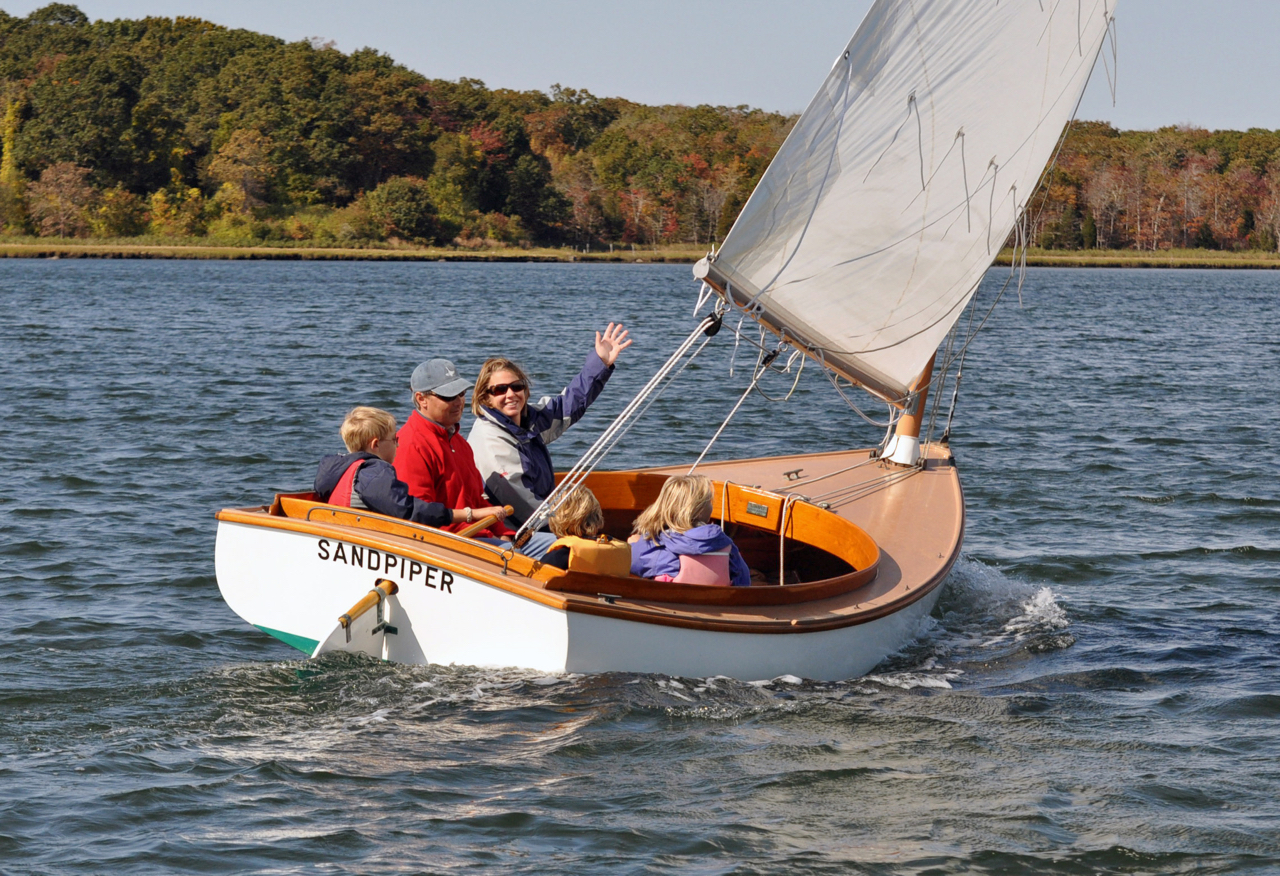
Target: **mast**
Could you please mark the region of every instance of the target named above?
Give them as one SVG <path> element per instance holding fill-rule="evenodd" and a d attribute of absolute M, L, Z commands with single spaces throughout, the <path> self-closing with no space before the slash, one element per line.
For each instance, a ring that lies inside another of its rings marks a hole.
<path fill-rule="evenodd" d="M 920 445 L 919 438 L 936 356 L 929 360 L 925 368 L 912 384 L 912 395 L 896 428 L 895 433 L 882 454 L 882 458 L 890 462 L 906 466 L 914 466 L 920 459 Z"/>

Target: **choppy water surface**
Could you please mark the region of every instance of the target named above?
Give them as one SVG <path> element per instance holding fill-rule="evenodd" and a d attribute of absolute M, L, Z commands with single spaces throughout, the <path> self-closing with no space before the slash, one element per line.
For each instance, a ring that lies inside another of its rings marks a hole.
<path fill-rule="evenodd" d="M 1280 488 L 1280 342 L 1280 273 L 1031 271 L 1021 298 L 1004 300 L 969 355 L 953 433 L 970 512 L 965 555 L 918 641 L 865 678 L 839 683 L 618 675 L 554 677 L 461 667 L 394 667 L 346 657 L 311 662 L 235 617 L 219 598 L 213 570 L 214 511 L 309 485 L 317 458 L 339 448 L 337 425 L 358 402 L 407 412 L 407 375 L 420 359 L 447 354 L 472 375 L 484 356 L 503 352 L 528 364 L 540 388 L 556 391 L 581 363 L 596 325 L 622 318 L 638 341 L 594 411 L 553 449 L 567 465 L 693 325 L 687 266 L 0 262 L 0 405 L 10 450 L 0 489 L 0 584 L 7 642 L 0 663 L 0 873 L 1053 873 L 1280 873 Z M 727 332 L 613 460 L 618 467 L 686 459 L 700 450 L 747 381 Z M 717 450 L 721 457 L 866 445 L 878 440 L 811 370 L 784 405 L 753 399 Z"/>

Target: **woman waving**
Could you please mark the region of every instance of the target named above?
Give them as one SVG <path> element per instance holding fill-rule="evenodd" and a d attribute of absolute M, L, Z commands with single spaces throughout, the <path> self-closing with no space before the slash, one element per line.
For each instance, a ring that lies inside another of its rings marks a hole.
<path fill-rule="evenodd" d="M 561 393 L 530 403 L 531 383 L 521 366 L 505 358 L 491 358 L 482 365 L 473 394 L 472 409 L 476 419 L 468 438 L 487 493 L 495 504 L 512 506 L 516 511 L 507 519 L 517 527 L 532 514 L 554 487 L 554 471 L 547 446 L 581 418 L 603 389 L 622 351 L 632 344 L 623 325 L 610 323 L 603 334 L 596 332 L 594 348 L 589 352 L 582 370 Z"/>

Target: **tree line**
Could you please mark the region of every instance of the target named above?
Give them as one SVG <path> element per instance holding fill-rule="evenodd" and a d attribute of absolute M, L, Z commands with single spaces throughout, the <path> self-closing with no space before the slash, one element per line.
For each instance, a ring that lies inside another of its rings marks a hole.
<path fill-rule="evenodd" d="M 1029 211 L 1030 242 L 1048 249 L 1151 249 L 1194 248 L 1277 251 L 1280 234 L 1280 132 L 1257 128 L 1246 131 L 1209 131 L 1189 126 L 1171 126 L 1152 131 L 1120 131 L 1103 122 L 1083 122 L 1070 126 L 1055 163 L 1047 173 Z"/>
<path fill-rule="evenodd" d="M 789 129 L 791 118 L 744 107 L 652 107 L 556 85 L 544 92 L 486 88 L 479 80 L 429 80 L 369 48 L 345 54 L 319 41 L 292 42 L 189 18 L 91 21 L 74 5 L 50 4 L 21 19 L 0 12 L 0 223 L 7 234 L 204 237 L 227 242 L 285 240 L 356 244 L 389 239 L 461 246 L 563 244 L 707 242 L 722 235 Z"/>
<path fill-rule="evenodd" d="M 389 240 L 465 247 L 690 243 L 705 245 L 722 239 L 796 118 L 746 107 L 648 106 L 556 85 L 549 92 L 490 89 L 478 80 L 431 80 L 368 48 L 345 54 L 320 40 L 292 42 L 191 18 L 91 21 L 74 5 L 54 3 L 21 18 L 0 12 L 0 234 L 72 237 L 204 239 L 227 244 L 290 241 L 360 246 Z M 1196 246 L 1275 249 L 1280 220 L 1280 131 L 1211 132 L 1182 128 L 1122 133 L 1103 123 L 1081 123 L 1070 131 L 1029 212 L 1032 243 L 1053 248 Z"/>

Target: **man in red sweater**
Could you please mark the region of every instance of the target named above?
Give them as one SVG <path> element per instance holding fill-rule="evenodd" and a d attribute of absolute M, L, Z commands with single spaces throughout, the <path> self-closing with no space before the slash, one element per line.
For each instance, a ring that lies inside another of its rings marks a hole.
<path fill-rule="evenodd" d="M 472 383 L 460 376 L 453 363 L 443 359 L 433 359 L 419 365 L 413 372 L 410 382 L 415 408 L 397 434 L 398 448 L 394 463 L 397 478 L 408 485 L 410 495 L 428 502 L 438 502 L 449 508 L 469 510 L 490 505 L 483 492 L 483 480 L 475 464 L 472 449 L 459 430 L 467 391 Z M 552 533 L 535 533 L 519 552 L 540 558 L 555 538 Z M 498 542 L 510 540 L 515 531 L 500 522 L 476 534 L 477 538 Z M 454 531 L 464 528 L 473 518 L 469 513 L 466 520 L 442 528 Z"/>

